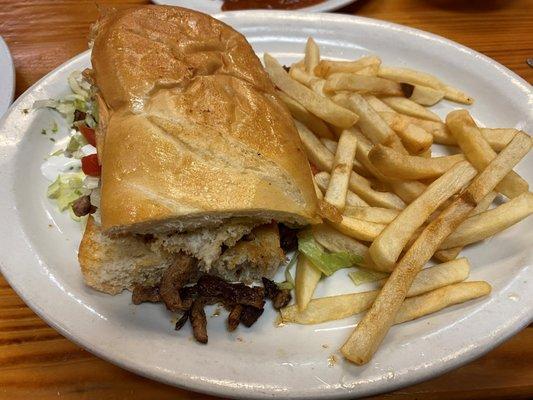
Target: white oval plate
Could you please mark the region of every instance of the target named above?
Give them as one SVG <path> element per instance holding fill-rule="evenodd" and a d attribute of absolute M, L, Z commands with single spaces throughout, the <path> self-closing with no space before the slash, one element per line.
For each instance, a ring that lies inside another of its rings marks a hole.
<path fill-rule="evenodd" d="M 15 91 L 15 70 L 11 54 L 7 45 L 0 35 L 0 118 L 9 107 L 13 100 Z"/>
<path fill-rule="evenodd" d="M 42 79 L 17 100 L 0 125 L 0 252 L 2 271 L 10 283 L 32 309 L 63 334 L 97 355 L 134 372 L 173 385 L 224 396 L 251 398 L 278 396 L 297 398 L 354 397 L 384 392 L 436 376 L 480 356 L 528 324 L 533 317 L 532 260 L 533 219 L 523 222 L 485 242 L 467 249 L 465 253 L 473 263 L 472 280 L 486 280 L 493 285 L 493 293 L 488 297 L 447 309 L 425 318 L 393 327 L 372 361 L 362 368 L 343 361 L 337 350 L 352 330 L 355 320 L 350 319 L 313 326 L 274 326 L 275 312 L 269 309 L 253 328 L 227 333 L 224 316 L 209 318 L 209 346 L 199 345 L 192 340 L 189 326 L 178 332 L 172 331 L 171 316 L 161 305 L 147 304 L 133 306 L 127 293 L 114 297 L 93 291 L 83 284 L 76 257 L 81 228 L 67 216 L 59 214 L 45 195 L 47 182 L 40 175 L 39 166 L 53 145 L 40 131 L 52 124 L 55 114 L 45 110 L 23 113 L 34 101 L 67 93 L 66 77 L 69 71 L 89 66 L 88 51 L 69 61 Z M 301 57 L 307 35 L 312 34 L 320 45 L 324 56 L 351 59 L 373 53 L 380 54 L 386 64 L 409 66 L 433 73 L 473 95 L 477 102 L 471 109 L 474 116 L 489 127 L 514 127 L 533 131 L 533 120 L 530 107 L 533 101 L 530 85 L 509 70 L 480 54 L 445 39 L 416 30 L 380 21 L 341 15 L 269 12 L 220 13 L 219 18 L 243 32 L 259 54 L 268 51 L 287 64 Z M 357 290 L 368 290 L 368 286 L 355 289 L 342 270 L 319 285 L 317 296 Z M 517 169 L 528 181 L 533 182 L 533 160 L 530 156 Z M 443 101 L 436 109 L 441 115 L 459 106 Z M 338 362 L 331 364 L 333 354 Z"/>
<path fill-rule="evenodd" d="M 222 0 L 152 0 L 153 3 L 163 5 L 179 6 L 188 8 L 210 14 L 220 13 L 223 2 Z M 325 0 L 323 3 L 303 8 L 298 11 L 313 12 L 323 12 L 336 10 L 341 8 L 356 1 L 357 0 Z"/>

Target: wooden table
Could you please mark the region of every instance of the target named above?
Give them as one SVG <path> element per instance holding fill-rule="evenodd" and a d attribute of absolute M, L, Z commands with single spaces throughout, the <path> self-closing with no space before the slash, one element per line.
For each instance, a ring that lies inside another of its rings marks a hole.
<path fill-rule="evenodd" d="M 28 399 L 206 399 L 210 397 L 174 388 L 139 377 L 99 359 L 61 336 L 32 312 L 8 285 L 0 276 L 0 400 Z M 529 82 L 533 82 L 533 70 L 525 62 L 527 57 L 533 57 L 533 0 L 360 0 L 341 11 L 391 21 L 429 31 L 449 38 L 486 54 L 513 70 Z M 0 0 L 0 33 L 11 48 L 17 71 L 17 96 L 22 93 L 39 78 L 73 56 L 86 49 L 86 38 L 89 25 L 97 16 L 96 4 L 123 7 L 146 2 L 132 1 Z M 510 340 L 480 359 L 436 379 L 376 398 L 382 399 L 486 399 L 529 398 L 533 396 L 533 327 L 530 326 Z"/>

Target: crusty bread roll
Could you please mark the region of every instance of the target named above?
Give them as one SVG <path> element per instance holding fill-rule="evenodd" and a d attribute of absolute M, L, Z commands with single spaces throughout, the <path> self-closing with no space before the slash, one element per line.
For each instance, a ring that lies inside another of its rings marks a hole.
<path fill-rule="evenodd" d="M 111 237 L 103 233 L 100 227 L 90 215 L 79 250 L 78 257 L 85 283 L 89 286 L 102 292 L 114 295 L 120 293 L 124 290 L 132 290 L 137 285 L 149 287 L 158 285 L 165 270 L 179 258 L 184 253 L 171 253 L 148 243 L 141 237 L 134 235 L 123 235 Z M 270 224 L 253 229 L 249 240 L 241 240 L 234 246 L 225 251 L 213 264 L 209 272 L 230 281 L 239 281 L 247 283 L 265 277 L 271 278 L 284 259 L 284 254 L 279 245 L 279 235 L 277 226 Z M 206 270 L 198 269 L 198 275 Z M 193 276 L 193 282 L 198 276 Z"/>
<path fill-rule="evenodd" d="M 266 223 L 272 220 L 290 225 L 305 225 L 319 222 L 316 199 L 310 168 L 291 117 L 276 94 L 273 86 L 250 45 L 243 36 L 224 23 L 200 13 L 178 7 L 150 6 L 111 13 L 95 25 L 92 58 L 93 74 L 101 99 L 100 125 L 105 127 L 105 132 L 99 132 L 99 148 L 102 165 L 102 195 L 101 204 L 102 226 L 105 233 L 145 233 L 186 232 L 200 228 L 220 226 L 224 221 L 239 221 L 247 223 Z"/>

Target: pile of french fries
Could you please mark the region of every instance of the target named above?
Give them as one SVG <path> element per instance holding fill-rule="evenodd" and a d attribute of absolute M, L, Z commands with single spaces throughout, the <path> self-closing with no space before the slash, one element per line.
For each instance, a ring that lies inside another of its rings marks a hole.
<path fill-rule="evenodd" d="M 364 268 L 387 274 L 377 282 L 378 290 L 320 298 L 312 298 L 322 274 L 303 254 L 299 255 L 295 281 L 296 303 L 281 310 L 281 320 L 286 323 L 315 324 L 348 317 L 367 311 L 341 349 L 342 355 L 358 365 L 369 361 L 392 325 L 415 319 L 444 308 L 489 294 L 492 287 L 486 282 L 465 282 L 471 269 L 467 259 L 458 257 L 464 246 L 484 240 L 529 216 L 533 211 L 533 196 L 526 181 L 513 171 L 513 167 L 527 154 L 531 146 L 530 136 L 520 130 L 479 128 L 466 109 L 449 112 L 445 120 L 427 108 L 444 99 L 468 105 L 473 104 L 473 98 L 429 74 L 409 69 L 383 66 L 379 57 L 369 56 L 353 61 L 321 60 L 318 46 L 311 37 L 306 46 L 304 59 L 285 70 L 272 55 L 264 54 L 265 67 L 293 118 L 314 173 L 316 191 L 324 223 L 312 228 L 314 239 L 328 251 L 354 253 L 362 256 Z M 456 147 L 459 153 L 435 158 L 431 151 L 434 143 Z M 508 199 L 502 205 L 489 209 L 498 193 Z M 432 257 L 442 264 L 423 269 Z"/>

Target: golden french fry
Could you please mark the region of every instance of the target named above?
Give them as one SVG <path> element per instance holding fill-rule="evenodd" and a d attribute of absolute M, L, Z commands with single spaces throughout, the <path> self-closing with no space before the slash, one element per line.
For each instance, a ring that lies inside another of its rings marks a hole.
<path fill-rule="evenodd" d="M 463 92 L 458 89 L 451 86 L 445 85 L 443 85 L 444 97 L 445 98 L 452 101 L 464 104 L 469 105 L 473 104 L 474 102 L 473 98 L 472 98 Z"/>
<path fill-rule="evenodd" d="M 321 191 L 325 193 L 329 184 L 330 176 L 328 172 L 323 171 L 315 175 L 314 180 L 316 184 L 320 189 Z M 363 207 L 365 206 L 369 206 L 367 203 L 354 193 L 352 191 L 348 190 L 346 198 L 346 205 L 353 206 L 359 206 Z"/>
<path fill-rule="evenodd" d="M 371 308 L 356 328 L 341 350 L 346 358 L 357 364 L 364 364 L 369 361 L 393 323 L 409 289 L 417 273 L 432 256 L 444 241 L 466 218 L 476 206 L 478 202 L 490 193 L 496 185 L 498 180 L 502 180 L 513 166 L 509 165 L 498 168 L 491 168 L 489 164 L 486 169 L 479 173 L 466 190 L 457 198 L 424 229 L 396 266 Z M 482 183 L 486 181 L 493 182 L 493 187 Z M 490 163 L 499 163 L 498 157 Z"/>
<path fill-rule="evenodd" d="M 330 139 L 334 139 L 334 135 L 328 127 L 324 122 L 324 121 L 312 114 L 308 111 L 303 106 L 293 99 L 281 91 L 277 91 L 278 96 L 280 97 L 287 107 L 292 116 L 297 120 L 301 122 L 305 125 L 314 133 L 320 137 Z"/>
<path fill-rule="evenodd" d="M 367 67 L 375 66 L 379 66 L 381 64 L 381 60 L 377 57 L 373 56 L 367 56 L 355 61 L 341 61 L 325 60 L 321 60 L 318 65 L 314 70 L 314 74 L 319 77 L 327 78 L 331 74 L 339 72 L 345 72 L 354 73 L 363 69 Z"/>
<path fill-rule="evenodd" d="M 415 232 L 441 204 L 465 186 L 476 175 L 476 171 L 466 160 L 458 163 L 443 175 L 432 183 L 420 196 L 410 204 L 388 225 L 374 241 L 369 249 L 371 257 L 375 263 L 383 269 L 391 271 L 393 269 L 398 257 Z"/>
<path fill-rule="evenodd" d="M 460 246 L 447 249 L 439 250 L 434 254 L 434 258 L 441 262 L 445 262 L 450 261 L 456 259 L 462 250 L 464 246 Z M 496 192 L 492 192 L 487 195 L 479 202 L 470 215 L 470 217 L 478 214 L 487 210 L 490 206 L 495 198 L 498 194 Z"/>
<path fill-rule="evenodd" d="M 264 57 L 265 64 L 265 68 L 275 85 L 282 91 L 298 102 L 313 114 L 321 118 L 325 121 L 339 127 L 348 128 L 354 125 L 358 121 L 358 116 L 354 113 L 334 103 L 330 100 L 317 94 L 312 90 L 292 79 L 275 58 L 266 53 Z"/>
<path fill-rule="evenodd" d="M 386 225 L 367 221 L 351 217 L 342 216 L 341 222 L 328 221 L 331 225 L 342 233 L 359 240 L 371 242 L 382 232 Z"/>
<path fill-rule="evenodd" d="M 414 85 L 408 96 L 404 91 L 404 95 L 411 100 L 421 105 L 426 106 L 432 106 L 441 101 L 444 96 L 444 91 L 428 87 L 419 85 Z"/>
<path fill-rule="evenodd" d="M 441 90 L 441 82 L 435 77 L 429 74 L 411 69 L 405 68 L 401 68 L 380 66 L 378 73 L 378 76 L 398 82 L 403 83 L 408 83 L 412 85 L 417 85 L 429 87 L 437 90 Z"/>
<path fill-rule="evenodd" d="M 412 124 L 408 124 L 405 128 L 396 130 L 395 131 L 410 154 L 417 154 L 422 156 L 421 153 L 431 152 L 430 148 L 433 142 L 433 136 L 426 131 L 422 128 L 416 125 Z"/>
<path fill-rule="evenodd" d="M 315 179 L 313 179 L 313 183 L 315 190 L 316 195 L 318 200 L 320 201 L 323 200 L 323 194 L 317 183 Z"/>
<path fill-rule="evenodd" d="M 389 126 L 368 103 L 362 96 L 356 93 L 348 94 L 338 94 L 333 97 L 333 101 L 353 111 L 359 116 L 358 126 L 369 139 L 374 143 L 388 143 L 396 136 L 393 130 Z"/>
<path fill-rule="evenodd" d="M 289 76 L 296 81 L 304 85 L 309 88 L 311 88 L 314 83 L 322 81 L 324 81 L 320 78 L 318 78 L 313 75 L 302 68 L 291 68 L 290 73 L 289 71 Z"/>
<path fill-rule="evenodd" d="M 346 198 L 350 176 L 353 167 L 353 163 L 355 156 L 357 144 L 357 139 L 353 132 L 349 130 L 344 130 L 340 137 L 334 158 L 333 167 L 331 171 L 329 184 L 324 197 L 325 201 L 332 205 L 338 209 L 343 210 L 346 204 Z"/>
<path fill-rule="evenodd" d="M 450 169 L 452 166 L 465 159 L 463 154 L 430 158 L 401 154 L 394 150 L 379 144 L 373 147 L 369 154 L 369 158 L 372 163 L 382 174 L 392 178 L 411 180 L 434 178 L 440 176 Z"/>
<path fill-rule="evenodd" d="M 502 231 L 519 222 L 533 213 L 533 193 L 527 192 L 495 208 L 468 218 L 458 227 L 456 231 L 449 236 L 440 247 L 442 249 L 447 249 L 459 246 L 463 246 L 480 241 L 492 236 L 497 233 Z"/>
<path fill-rule="evenodd" d="M 372 76 L 376 76 L 378 72 L 379 68 L 380 67 L 376 64 L 377 65 L 373 65 L 365 67 L 362 69 L 352 73 L 359 75 Z"/>
<path fill-rule="evenodd" d="M 525 132 L 516 129 L 498 128 L 481 128 L 481 133 L 485 139 L 495 151 L 500 151 L 507 146 L 517 133 L 521 132 L 525 134 Z"/>
<path fill-rule="evenodd" d="M 449 306 L 462 303 L 471 300 L 490 294 L 492 288 L 487 282 L 481 281 L 474 281 L 470 282 L 462 282 L 443 287 L 431 292 L 418 296 L 406 299 L 400 308 L 393 324 L 397 324 L 413 320 L 421 317 L 441 310 Z"/>
<path fill-rule="evenodd" d="M 404 207 L 402 200 L 392 193 L 375 191 L 372 187 L 372 182 L 352 171 L 349 180 L 349 189 L 359 196 L 370 205 L 388 208 L 393 208 L 400 209 Z M 295 123 L 305 150 L 308 157 L 313 164 L 323 171 L 330 171 L 333 167 L 333 154 L 329 152 L 316 136 L 304 125 L 296 121 Z"/>
<path fill-rule="evenodd" d="M 407 294 L 407 297 L 415 296 L 455 283 L 463 281 L 468 278 L 470 270 L 470 264 L 466 258 L 461 258 L 438 264 L 438 265 L 423 269 L 417 274 Z M 384 278 L 376 283 L 381 287 L 385 285 L 388 278 Z"/>
<path fill-rule="evenodd" d="M 376 207 L 362 207 L 346 206 L 343 212 L 345 216 L 351 217 L 367 221 L 384 224 L 388 224 L 398 216 L 399 210 Z"/>
<path fill-rule="evenodd" d="M 288 323 L 309 324 L 316 324 L 334 320 L 344 319 L 362 312 L 368 309 L 372 304 L 380 290 L 372 290 L 374 291 L 363 292 L 319 298 L 314 299 L 309 302 L 306 310 L 302 313 L 296 305 L 286 307 L 280 310 L 282 322 Z M 414 296 L 418 296 L 422 294 L 434 291 L 442 287 L 451 287 L 449 285 L 460 282 L 467 278 L 469 273 L 469 265 L 464 258 L 449 263 L 445 263 L 420 271 L 414 280 L 413 285 L 413 290 L 409 290 L 407 297 L 419 298 Z M 412 306 L 403 312 L 411 315 Z"/>
<path fill-rule="evenodd" d="M 415 102 L 406 98 L 400 97 L 382 97 L 380 100 L 397 112 L 403 114 L 423 119 L 434 121 L 441 122 L 440 117 L 436 114 Z"/>
<path fill-rule="evenodd" d="M 309 37 L 306 44 L 304 60 L 305 67 L 305 71 L 313 75 L 315 67 L 319 64 L 320 60 L 320 51 L 318 46 L 312 37 Z"/>
<path fill-rule="evenodd" d="M 360 161 L 354 158 L 353 166 L 353 170 L 360 175 L 365 176 L 363 177 L 369 178 L 373 176 Z M 337 143 L 336 141 L 324 138 L 319 139 L 325 147 L 333 154 L 335 154 L 337 149 Z M 349 129 L 354 132 L 356 131 L 352 128 Z"/>
<path fill-rule="evenodd" d="M 448 114 L 446 120 L 449 128 L 468 160 L 479 170 L 483 170 L 497 155 L 494 151 L 483 137 L 467 110 L 457 110 Z M 529 190 L 529 184 L 512 170 L 508 176 L 501 181 L 495 189 L 511 199 Z"/>
<path fill-rule="evenodd" d="M 388 112 L 395 113 L 395 111 L 386 104 L 380 100 L 380 99 L 373 95 L 365 94 L 367 95 L 363 95 L 363 97 L 372 108 L 377 112 Z"/>
<path fill-rule="evenodd" d="M 450 132 L 448 128 L 444 123 L 440 122 L 425 120 L 401 114 L 384 111 L 378 111 L 379 115 L 396 131 L 400 129 L 404 129 L 408 124 L 412 124 L 422 128 L 433 136 L 434 142 L 439 144 L 457 146 L 457 141 Z M 505 147 L 509 143 L 519 130 L 514 129 L 496 128 L 480 128 L 481 133 L 485 139 L 495 151 L 499 151 Z"/>
<path fill-rule="evenodd" d="M 353 91 L 361 93 L 370 93 L 379 95 L 396 96 L 401 96 L 403 93 L 400 84 L 396 82 L 374 76 L 368 76 L 350 73 L 336 73 L 329 76 L 324 86 L 324 92 L 329 93 L 339 91 Z"/>
<path fill-rule="evenodd" d="M 298 254 L 298 261 L 296 269 L 295 284 L 295 294 L 297 307 L 300 312 L 306 309 L 309 302 L 312 298 L 317 285 L 321 278 L 322 273 L 307 259 L 304 254 Z"/>

